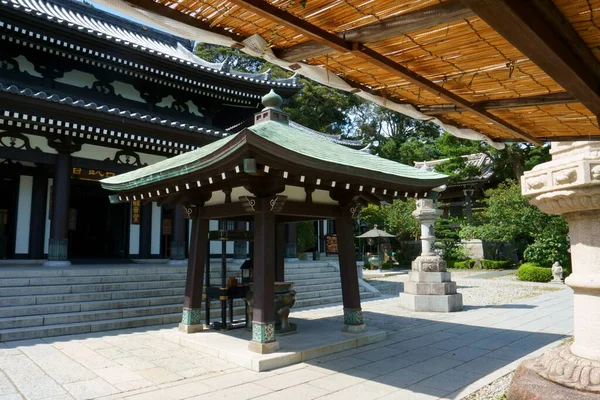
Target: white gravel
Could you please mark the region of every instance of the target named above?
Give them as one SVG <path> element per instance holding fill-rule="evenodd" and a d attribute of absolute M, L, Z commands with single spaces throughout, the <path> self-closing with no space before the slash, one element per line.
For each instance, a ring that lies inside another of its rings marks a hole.
<path fill-rule="evenodd" d="M 475 278 L 471 276 L 484 274 L 490 271 L 482 270 L 452 270 L 452 280 L 457 281 L 457 291 L 463 294 L 463 302 L 465 306 L 476 306 L 497 305 L 511 303 L 524 299 L 538 296 L 552 291 L 563 290 L 567 287 L 550 284 L 530 282 L 523 282 L 516 280 L 514 274 L 489 279 Z M 395 275 L 384 277 L 365 277 L 369 283 L 379 289 L 383 294 L 392 295 L 396 295 L 403 290 L 403 283 L 408 280 L 408 275 Z"/>
<path fill-rule="evenodd" d="M 463 398 L 462 400 L 502 400 L 506 399 L 506 393 L 514 375 L 514 371 L 500 378 L 488 385 L 475 392 L 468 396 Z"/>

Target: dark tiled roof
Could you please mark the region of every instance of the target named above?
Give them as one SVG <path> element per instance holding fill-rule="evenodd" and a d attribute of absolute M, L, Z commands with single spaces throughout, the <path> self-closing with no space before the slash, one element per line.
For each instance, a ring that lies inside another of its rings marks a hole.
<path fill-rule="evenodd" d="M 359 140 L 352 140 L 344 139 L 339 135 L 326 134 L 312 129 L 292 121 L 288 124 L 292 127 L 307 133 L 329 141 L 338 144 L 346 146 L 355 148 L 364 146 L 363 142 Z"/>
<path fill-rule="evenodd" d="M 145 121 L 151 123 L 203 134 L 219 137 L 227 136 L 227 134 L 216 130 L 161 118 L 147 114 L 134 113 L 105 105 L 99 105 L 93 102 L 87 103 L 82 100 L 75 100 L 70 97 L 63 97 L 42 91 L 36 91 L 29 88 L 20 88 L 14 85 L 5 85 L 0 82 L 0 91 L 6 92 L 47 101 L 95 111 L 110 114 L 124 118 Z"/>
<path fill-rule="evenodd" d="M 271 80 L 268 73 L 258 74 L 243 73 L 232 69 L 227 61 L 220 63 L 210 63 L 193 54 L 193 42 L 159 31 L 77 2 L 70 0 L 0 0 L 0 8 L 10 8 L 66 27 L 77 31 L 86 33 L 123 46 L 141 51 L 182 64 L 222 76 L 230 77 L 239 80 L 275 87 L 299 87 L 296 77 L 285 79 Z"/>

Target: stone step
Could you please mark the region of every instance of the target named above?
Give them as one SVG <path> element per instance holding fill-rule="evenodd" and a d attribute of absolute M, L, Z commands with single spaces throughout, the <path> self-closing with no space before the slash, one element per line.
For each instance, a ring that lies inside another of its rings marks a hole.
<path fill-rule="evenodd" d="M 286 281 L 294 283 L 294 287 L 299 286 L 309 286 L 321 284 L 335 284 L 333 283 L 341 284 L 339 276 L 338 277 L 320 278 L 298 279 L 293 280 L 291 279 L 286 279 Z"/>
<path fill-rule="evenodd" d="M 0 307 L 0 318 L 36 315 L 40 315 L 88 311 L 119 309 L 174 304 L 178 305 L 183 304 L 184 297 L 181 295 L 172 295 L 168 296 L 127 299 L 90 301 L 65 303 L 18 306 Z"/>
<path fill-rule="evenodd" d="M 122 309 L 90 311 L 54 314 L 26 316 L 18 317 L 0 318 L 0 329 L 6 329 L 28 327 L 67 324 L 105 320 L 134 317 L 149 316 L 179 312 L 181 313 L 182 308 L 182 304 L 176 305 L 164 305 Z"/>
<path fill-rule="evenodd" d="M 184 292 L 184 287 L 179 288 L 171 288 L 161 289 L 141 290 L 102 292 L 81 293 L 69 294 L 56 294 L 46 295 L 26 296 L 0 297 L 0 307 L 53 304 L 94 301 L 107 300 L 112 300 L 131 299 L 149 297 L 158 297 L 175 295 L 179 295 L 183 296 Z"/>
<path fill-rule="evenodd" d="M 331 290 L 339 289 L 341 288 L 341 284 L 340 282 L 336 282 L 334 283 L 320 284 L 316 284 L 298 285 L 294 284 L 293 288 L 299 293 L 300 292 L 314 291 Z"/>
<path fill-rule="evenodd" d="M 171 267 L 166 265 L 158 267 L 143 267 L 139 266 L 135 267 L 115 267 L 99 268 L 73 267 L 57 269 L 51 268 L 30 268 L 24 267 L 21 269 L 6 269 L 0 268 L 0 279 L 19 278 L 57 277 L 97 276 L 136 275 L 171 274 L 185 274 L 187 271 L 187 267 Z"/>
<path fill-rule="evenodd" d="M 340 279 L 340 274 L 337 272 L 312 273 L 311 273 L 303 273 L 299 271 L 292 274 L 287 274 L 284 280 L 292 282 L 296 280 L 311 279 L 335 278 Z"/>
<path fill-rule="evenodd" d="M 303 299 L 297 300 L 293 308 L 300 308 L 316 306 L 323 305 L 338 303 L 342 303 L 342 298 L 341 293 L 340 295 L 320 297 L 318 298 Z M 374 294 L 370 292 L 361 292 L 360 297 L 362 299 L 373 298 Z"/>
<path fill-rule="evenodd" d="M 37 286 L 10 287 L 0 290 L 0 297 L 29 296 L 35 295 L 56 294 L 83 293 L 111 291 L 125 291 L 149 289 L 160 289 L 178 287 L 184 287 L 185 283 L 185 279 L 181 280 L 167 281 L 134 282 L 124 283 L 89 284 L 73 285 Z"/>
<path fill-rule="evenodd" d="M 181 312 L 172 313 L 149 316 L 140 316 L 116 319 L 65 324 L 28 327 L 24 328 L 0 329 L 0 342 L 18 340 L 33 339 L 37 338 L 96 332 L 156 325 L 176 323 L 181 322 Z"/>
<path fill-rule="evenodd" d="M 122 283 L 181 280 L 185 280 L 187 274 L 154 274 L 152 275 L 125 275 L 103 276 L 62 277 L 42 277 L 20 278 L 0 279 L 0 287 L 13 287 L 36 286 L 47 286 L 64 285 L 87 284 Z"/>

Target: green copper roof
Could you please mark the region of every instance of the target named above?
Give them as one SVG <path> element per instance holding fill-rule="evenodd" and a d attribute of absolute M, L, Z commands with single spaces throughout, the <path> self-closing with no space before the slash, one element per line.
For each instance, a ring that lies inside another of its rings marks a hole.
<path fill-rule="evenodd" d="M 427 188 L 431 188 L 446 183 L 448 176 L 425 170 L 419 169 L 346 147 L 315 136 L 288 125 L 272 121 L 266 121 L 247 128 L 257 136 L 269 142 L 264 144 L 279 146 L 279 152 L 286 150 L 305 157 L 302 166 L 335 172 L 351 174 L 355 176 L 389 182 L 393 184 L 407 184 Z M 102 184 L 105 189 L 117 191 L 128 190 L 167 179 L 200 171 L 245 145 L 242 133 L 238 133 L 195 150 L 137 170 L 102 180 Z"/>
<path fill-rule="evenodd" d="M 357 168 L 379 173 L 391 175 L 399 177 L 423 180 L 435 180 L 446 179 L 447 176 L 433 172 L 419 169 L 373 155 L 362 151 L 349 148 L 326 140 L 318 141 L 314 140 L 314 136 L 305 133 L 291 126 L 271 121 L 267 121 L 247 128 L 259 136 L 273 143 L 302 155 L 312 158 L 318 162 L 327 162 L 353 168 Z"/>

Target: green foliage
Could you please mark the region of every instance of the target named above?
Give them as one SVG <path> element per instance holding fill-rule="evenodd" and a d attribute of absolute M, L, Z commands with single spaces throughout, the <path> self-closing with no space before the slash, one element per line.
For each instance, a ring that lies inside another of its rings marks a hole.
<path fill-rule="evenodd" d="M 452 267 L 452 268 L 459 269 L 471 269 L 473 268 L 475 264 L 475 260 L 465 260 L 463 261 L 454 261 Z"/>
<path fill-rule="evenodd" d="M 382 264 L 382 269 L 391 269 L 393 265 L 391 261 L 387 261 Z"/>
<path fill-rule="evenodd" d="M 365 222 L 370 226 L 379 225 L 377 226 L 383 227 L 386 217 L 386 212 L 385 208 L 375 204 L 369 204 L 361 210 L 359 218 L 364 222 Z"/>
<path fill-rule="evenodd" d="M 380 205 L 370 204 L 362 209 L 359 217 L 362 221 L 366 222 L 371 226 L 378 225 L 380 229 L 384 229 L 388 232 L 400 237 L 407 237 L 414 238 L 418 237 L 420 230 L 420 224 L 412 214 L 416 207 L 416 202 L 413 198 L 407 200 L 395 200 L 392 204 Z"/>
<path fill-rule="evenodd" d="M 510 267 L 510 263 L 508 261 L 502 260 L 489 260 L 483 259 L 479 262 L 481 263 L 481 268 L 484 269 L 504 269 Z"/>
<path fill-rule="evenodd" d="M 524 263 L 519 267 L 518 272 L 518 279 L 522 281 L 539 282 L 549 282 L 553 277 L 552 272 L 550 268 L 542 267 L 535 263 Z"/>
<path fill-rule="evenodd" d="M 520 187 L 515 181 L 505 181 L 496 188 L 487 190 L 485 202 L 487 206 L 481 216 L 480 224 L 466 225 L 461 228 L 460 235 L 462 239 L 480 239 L 492 244 L 492 259 L 498 259 L 500 255 L 501 244 L 508 242 L 516 243 L 517 248 L 521 242 L 526 245 L 530 244 L 552 227 L 552 234 L 561 234 L 566 235 L 566 230 L 562 231 L 556 227 L 565 226 L 562 218 L 545 214 L 536 207 L 532 206 L 527 199 L 521 195 Z"/>
<path fill-rule="evenodd" d="M 554 262 L 558 262 L 564 267 L 570 266 L 570 254 L 568 251 L 570 245 L 568 239 L 568 226 L 562 217 L 554 216 L 540 233 L 536 234 L 534 242 L 527 247 L 524 252 L 524 257 L 526 261 L 536 263 L 544 267 L 551 267 Z"/>
<path fill-rule="evenodd" d="M 297 225 L 297 250 L 299 253 L 308 251 L 312 249 L 316 246 L 317 237 L 315 233 L 314 226 L 313 222 L 299 222 Z"/>
<path fill-rule="evenodd" d="M 453 227 L 451 219 L 441 218 L 436 221 L 434 230 L 436 237 L 436 247 L 442 250 L 442 257 L 445 261 L 452 259 L 459 259 L 463 256 L 463 252 L 460 240 L 459 230 Z"/>

